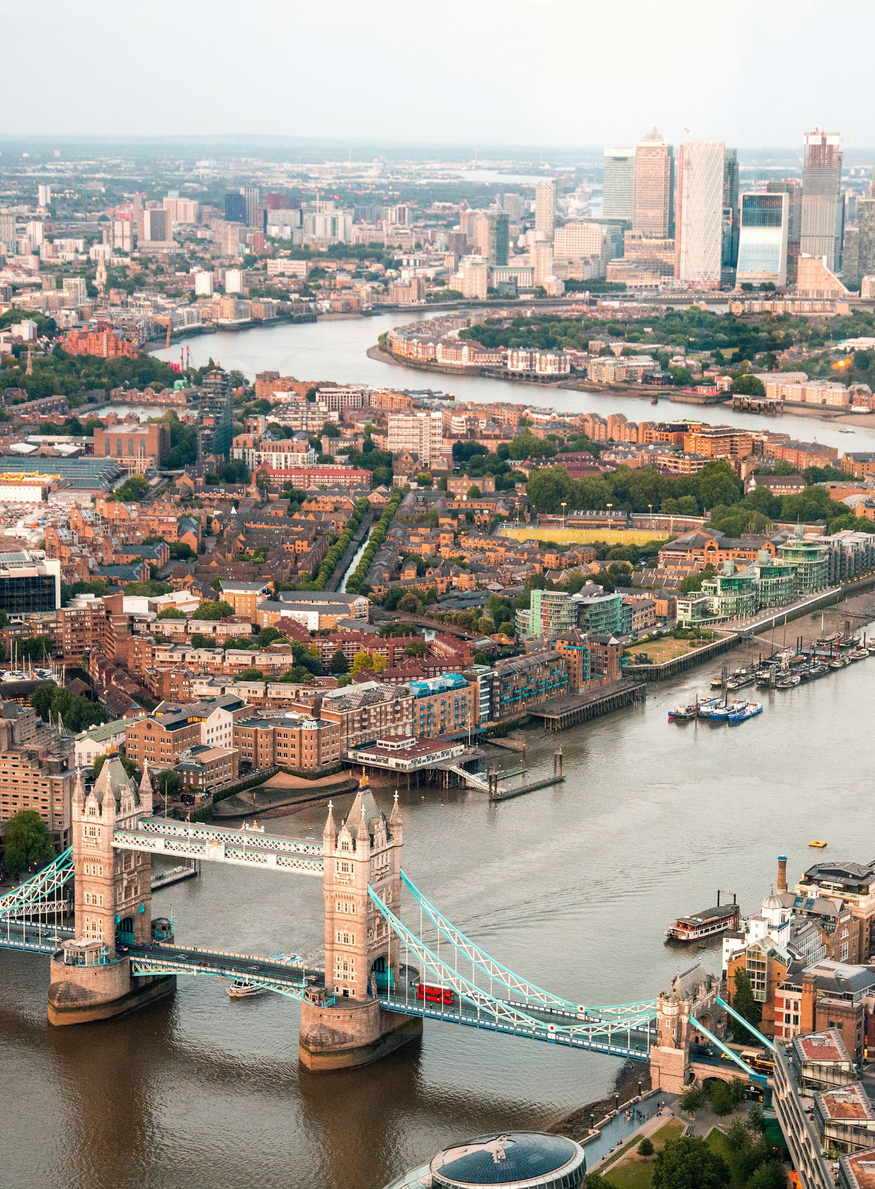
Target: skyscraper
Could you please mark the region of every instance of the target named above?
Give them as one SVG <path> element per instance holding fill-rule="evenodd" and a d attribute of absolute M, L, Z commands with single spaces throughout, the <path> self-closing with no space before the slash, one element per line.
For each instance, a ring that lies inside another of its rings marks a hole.
<path fill-rule="evenodd" d="M 672 147 L 654 127 L 637 145 L 635 151 L 633 197 L 633 230 L 661 238 L 669 237 L 674 233 L 673 222 L 674 190 L 674 163 Z"/>
<path fill-rule="evenodd" d="M 859 231 L 859 263 L 858 267 L 859 277 L 875 275 L 875 198 L 864 198 L 858 200 L 857 209 L 857 219 Z"/>
<path fill-rule="evenodd" d="M 51 185 L 45 184 L 40 184 L 38 187 L 38 205 L 41 207 L 48 207 L 51 203 Z"/>
<path fill-rule="evenodd" d="M 722 252 L 722 223 L 724 180 L 724 142 L 693 142 L 684 143 L 679 149 L 676 225 L 676 276 L 691 285 L 706 288 L 718 288 L 720 284 Z"/>
<path fill-rule="evenodd" d="M 537 238 L 552 241 L 555 227 L 556 191 L 555 181 L 537 183 L 535 202 L 535 229 Z"/>
<path fill-rule="evenodd" d="M 247 225 L 251 227 L 263 227 L 263 218 L 259 220 L 259 213 L 261 205 L 260 200 L 260 189 L 257 187 L 248 187 L 243 190 L 243 196 L 245 203 L 245 220 Z"/>
<path fill-rule="evenodd" d="M 604 152 L 603 209 L 603 216 L 632 220 L 634 208 L 634 182 L 635 148 L 606 148 Z"/>
<path fill-rule="evenodd" d="M 502 212 L 491 212 L 488 217 L 488 245 L 487 258 L 490 266 L 497 266 L 507 265 L 509 254 L 509 216 Z"/>
<path fill-rule="evenodd" d="M 801 228 L 801 210 L 802 188 L 800 183 L 796 179 L 781 181 L 771 181 L 767 183 L 766 189 L 767 193 L 786 193 L 788 197 L 788 245 L 787 284 L 795 284 L 800 250 Z"/>
<path fill-rule="evenodd" d="M 737 284 L 770 282 L 781 287 L 786 283 L 787 260 L 789 195 L 785 193 L 746 193 L 741 196 L 741 220 L 737 275 Z"/>
<path fill-rule="evenodd" d="M 230 448 L 233 424 L 233 395 L 228 374 L 220 368 L 216 368 L 207 374 L 200 388 L 197 427 L 198 461 L 202 462 L 207 455 L 214 454 L 219 455 L 226 454 Z"/>
<path fill-rule="evenodd" d="M 240 191 L 227 191 L 225 195 L 225 220 L 229 222 L 246 223 L 246 199 Z"/>
<path fill-rule="evenodd" d="M 841 199 L 841 177 L 842 161 L 841 136 L 837 133 L 826 133 L 817 130 L 805 134 L 801 231 L 801 253 L 824 258 L 828 269 L 835 271 L 841 267 L 841 245 L 843 229 L 843 205 Z"/>
<path fill-rule="evenodd" d="M 739 194 L 737 149 L 724 149 L 723 206 L 722 255 L 722 268 L 735 268 L 738 254 L 739 234 Z"/>

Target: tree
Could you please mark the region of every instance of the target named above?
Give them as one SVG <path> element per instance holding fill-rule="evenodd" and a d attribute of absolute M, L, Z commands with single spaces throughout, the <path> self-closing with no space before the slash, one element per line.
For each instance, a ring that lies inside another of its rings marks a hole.
<path fill-rule="evenodd" d="M 178 795 L 182 787 L 182 780 L 178 773 L 170 769 L 159 771 L 154 779 L 154 786 L 162 795 L 166 799 L 171 799 Z"/>
<path fill-rule="evenodd" d="M 240 676 L 240 680 L 245 681 L 264 681 L 264 675 L 263 671 L 255 667 L 250 667 L 243 671 Z"/>
<path fill-rule="evenodd" d="M 566 471 L 561 466 L 536 469 L 529 477 L 526 484 L 526 495 L 534 507 L 540 512 L 554 513 L 559 511 L 563 501 L 567 502 L 571 486 L 571 481 Z M 601 507 L 606 502 L 602 500 Z"/>
<path fill-rule="evenodd" d="M 141 475 L 133 475 L 128 478 L 125 483 L 118 488 L 112 493 L 115 500 L 122 502 L 139 502 L 148 493 L 148 481 Z"/>
<path fill-rule="evenodd" d="M 637 1150 L 639 1155 L 646 1157 L 652 1156 L 654 1152 L 654 1147 L 650 1138 L 645 1136 L 640 1143 Z"/>
<path fill-rule="evenodd" d="M 406 645 L 404 651 L 406 656 L 415 658 L 427 656 L 428 647 L 424 640 L 416 639 Z"/>
<path fill-rule="evenodd" d="M 159 620 L 166 620 L 170 619 L 177 620 L 184 620 L 186 617 L 185 613 L 178 607 L 167 607 L 158 613 L 157 618 Z"/>
<path fill-rule="evenodd" d="M 417 613 L 420 609 L 420 602 L 418 596 L 412 591 L 407 591 L 397 603 L 397 609 L 410 613 Z"/>
<path fill-rule="evenodd" d="M 332 657 L 329 663 L 329 671 L 333 674 L 337 675 L 344 674 L 349 672 L 349 664 L 343 652 L 339 649 Z"/>
<path fill-rule="evenodd" d="M 765 388 L 759 377 L 751 373 L 742 373 L 734 378 L 732 384 L 732 391 L 738 394 L 759 397 L 763 397 L 767 394 Z"/>
<path fill-rule="evenodd" d="M 729 1084 L 722 1080 L 717 1079 L 710 1084 L 709 1093 L 712 1109 L 715 1115 L 721 1117 L 731 1114 L 734 1108 L 733 1096 Z"/>
<path fill-rule="evenodd" d="M 193 633 L 191 637 L 191 646 L 196 649 L 211 647 L 214 642 L 208 637 L 202 633 Z"/>
<path fill-rule="evenodd" d="M 751 1142 L 750 1134 L 744 1120 L 740 1118 L 735 1118 L 726 1133 L 727 1142 L 731 1151 L 739 1152 L 749 1146 Z"/>
<path fill-rule="evenodd" d="M 653 1165 L 652 1189 L 719 1189 L 730 1184 L 731 1176 L 729 1167 L 723 1158 L 709 1147 L 702 1136 L 681 1137 L 667 1141 L 662 1151 L 657 1154 Z"/>
<path fill-rule="evenodd" d="M 259 648 L 265 648 L 278 639 L 283 639 L 282 635 L 276 627 L 272 626 L 267 626 L 258 633 L 256 639 L 256 643 Z"/>
<path fill-rule="evenodd" d="M 755 1138 L 764 1135 L 766 1128 L 766 1122 L 763 1110 L 759 1103 L 754 1103 L 748 1112 L 746 1122 L 748 1129 Z"/>
<path fill-rule="evenodd" d="M 476 484 L 472 484 L 467 491 L 467 498 L 476 499 L 481 497 L 482 493 L 480 489 Z"/>
<path fill-rule="evenodd" d="M 34 810 L 19 810 L 10 817 L 3 830 L 4 853 L 4 864 L 9 874 L 16 875 L 33 865 L 50 860 L 54 856 L 51 834 L 39 814 Z"/>
<path fill-rule="evenodd" d="M 703 570 L 697 573 L 689 575 L 681 581 L 678 587 L 679 594 L 687 594 L 696 592 L 701 590 L 702 582 L 713 577 L 716 573 L 715 568 L 710 563 L 705 566 Z"/>
<path fill-rule="evenodd" d="M 735 971 L 734 980 L 734 990 L 732 995 L 731 1004 L 736 1013 L 753 1025 L 759 1024 L 761 1017 L 761 1008 L 754 996 L 751 980 L 745 970 L 739 968 Z M 737 1043 L 749 1043 L 752 1039 L 755 1043 L 758 1037 L 732 1016 L 730 1018 L 730 1024 L 733 1040 Z"/>
<path fill-rule="evenodd" d="M 704 1107 L 707 1101 L 707 1096 L 703 1090 L 694 1086 L 689 1086 L 681 1094 L 679 1100 L 679 1105 L 681 1109 L 693 1114 Z"/>
<path fill-rule="evenodd" d="M 199 605 L 192 614 L 191 618 L 195 620 L 221 620 L 229 618 L 234 614 L 233 608 L 230 604 L 223 600 L 215 601 L 206 600 Z"/>
<path fill-rule="evenodd" d="M 360 672 L 373 670 L 375 658 L 369 651 L 360 651 L 355 654 L 349 672 L 353 675 L 358 675 Z"/>

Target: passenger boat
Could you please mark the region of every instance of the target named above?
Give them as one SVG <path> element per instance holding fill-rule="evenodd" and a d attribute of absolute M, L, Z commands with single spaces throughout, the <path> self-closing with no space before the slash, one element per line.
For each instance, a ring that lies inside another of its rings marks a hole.
<path fill-rule="evenodd" d="M 822 840 L 813 840 L 808 843 L 810 848 L 817 848 L 821 849 L 827 847 L 827 842 Z"/>
<path fill-rule="evenodd" d="M 236 979 L 227 988 L 228 995 L 232 998 L 242 998 L 255 996 L 263 994 L 267 992 L 267 988 L 241 979 Z"/>
<path fill-rule="evenodd" d="M 749 719 L 763 712 L 763 707 L 761 703 L 757 702 L 748 702 L 743 709 L 731 713 L 728 717 L 728 721 L 730 725 L 736 725 Z"/>
<path fill-rule="evenodd" d="M 688 917 L 678 918 L 672 926 L 664 932 L 667 939 L 685 942 L 698 942 L 729 930 L 736 931 L 740 925 L 740 910 L 738 905 L 736 903 L 708 908 Z"/>

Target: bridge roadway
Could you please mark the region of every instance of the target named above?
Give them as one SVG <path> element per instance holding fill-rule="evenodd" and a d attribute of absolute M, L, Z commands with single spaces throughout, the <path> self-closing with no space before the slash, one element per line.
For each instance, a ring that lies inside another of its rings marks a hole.
<path fill-rule="evenodd" d="M 120 952 L 130 958 L 133 974 L 138 976 L 166 974 L 210 975 L 248 981 L 279 993 L 301 999 L 308 986 L 323 986 L 323 969 L 288 960 L 282 955 L 265 956 L 153 943 L 142 945 L 133 944 L 120 947 Z"/>
<path fill-rule="evenodd" d="M 74 937 L 74 929 L 52 924 L 41 925 L 37 923 L 16 921 L 6 918 L 5 927 L 0 928 L 0 949 L 6 949 L 51 954 L 55 952 L 63 941 Z"/>
<path fill-rule="evenodd" d="M 500 1019 L 457 996 L 451 1005 L 421 1000 L 394 992 L 390 995 L 382 991 L 378 997 L 384 1010 L 500 1033 L 621 1057 L 644 1061 L 649 1061 L 651 1043 L 654 1038 L 651 1029 L 639 1028 L 620 1031 L 615 1025 L 606 1025 L 601 1033 L 592 1029 L 593 1018 L 571 1022 L 555 1022 L 555 1014 L 538 1008 L 527 1006 L 525 1011 L 534 1019 L 532 1025 Z M 618 1043 L 616 1036 L 621 1036 L 623 1040 Z"/>
<path fill-rule="evenodd" d="M 247 867 L 323 877 L 322 844 L 267 834 L 262 828 L 240 828 L 184 822 L 153 817 L 142 819 L 135 830 L 114 829 L 112 845 L 116 848 L 233 864 Z"/>

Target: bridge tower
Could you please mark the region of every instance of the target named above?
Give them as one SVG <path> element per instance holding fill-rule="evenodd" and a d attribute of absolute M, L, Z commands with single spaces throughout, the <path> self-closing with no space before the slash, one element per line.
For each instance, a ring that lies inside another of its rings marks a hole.
<path fill-rule="evenodd" d="M 147 944 L 151 939 L 151 855 L 112 848 L 114 828 L 136 829 L 137 821 L 152 814 L 152 790 L 147 768 L 138 787 L 129 779 L 117 754 L 107 757 L 92 790 L 86 797 L 79 771 L 72 795 L 72 841 L 75 885 L 75 940 L 66 942 L 53 958 L 48 996 L 48 1013 L 51 1024 L 80 1023 L 119 1015 L 174 990 L 175 981 L 172 977 L 132 979 L 129 959 L 117 950 L 117 944 Z"/>
<path fill-rule="evenodd" d="M 364 773 L 358 793 L 346 820 L 337 828 L 330 803 L 323 833 L 325 932 L 325 993 L 311 993 L 302 1005 L 299 1051 L 302 1063 L 315 1071 L 370 1064 L 422 1033 L 421 1019 L 382 1011 L 376 996 L 377 987 L 396 986 L 399 978 L 399 942 L 372 904 L 368 892 L 369 885 L 396 916 L 400 907 L 403 830 L 397 796 L 388 820 L 376 804 Z"/>
<path fill-rule="evenodd" d="M 718 980 L 698 964 L 685 972 L 680 973 L 673 978 L 670 990 L 659 994 L 657 1001 L 657 1044 L 650 1050 L 651 1085 L 672 1093 L 680 1093 L 691 1080 L 689 1044 L 697 1039 L 704 1039 L 697 1031 L 691 1017 L 719 1036 L 725 1020 L 725 1015 L 716 1003 L 719 986 Z"/>

